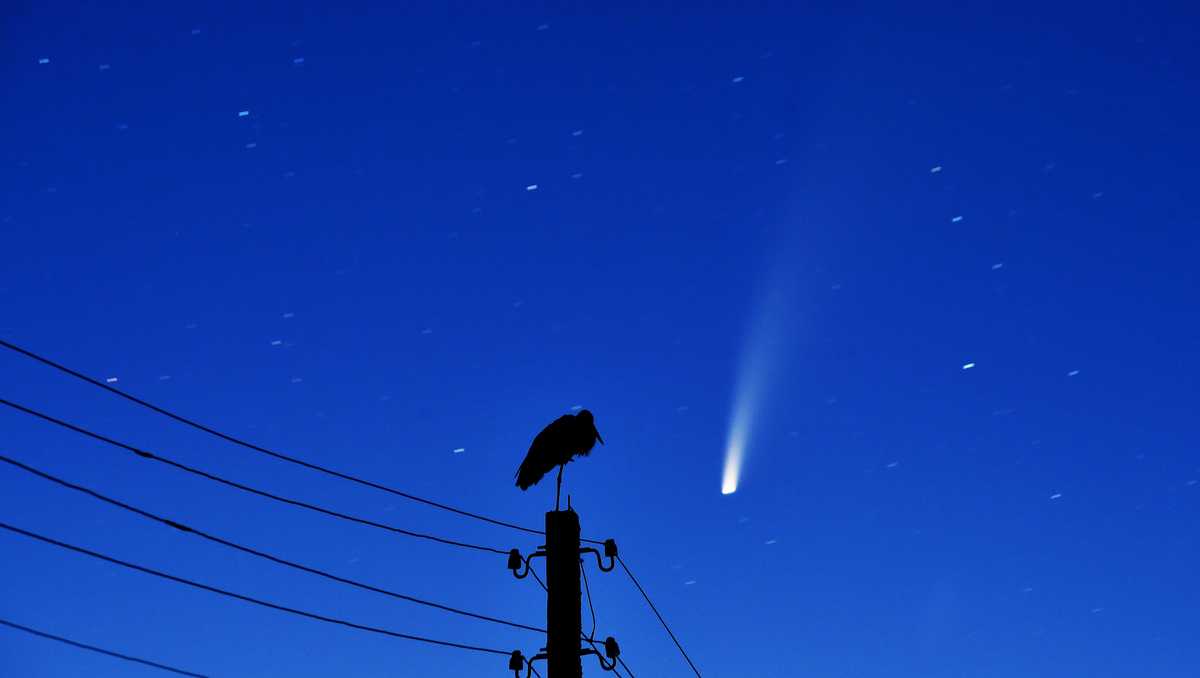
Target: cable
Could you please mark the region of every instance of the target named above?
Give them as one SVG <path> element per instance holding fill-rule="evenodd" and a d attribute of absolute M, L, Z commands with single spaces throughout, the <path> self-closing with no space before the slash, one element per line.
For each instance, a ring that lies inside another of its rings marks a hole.
<path fill-rule="evenodd" d="M 617 556 L 617 560 L 641 594 L 657 617 L 694 673 L 700 678 L 700 673 L 668 625 L 634 575 L 621 557 Z"/>
<path fill-rule="evenodd" d="M 450 641 L 429 638 L 361 624 L 289 607 L 222 589 L 124 561 L 60 541 L 0 522 L 0 528 L 18 534 L 107 562 L 188 586 L 275 610 L 368 632 L 409 640 L 508 657 L 512 652 Z"/>
<path fill-rule="evenodd" d="M 595 637 L 595 632 L 597 623 L 596 616 L 591 595 L 585 568 L 581 558 L 580 563 L 580 570 L 586 593 L 587 593 L 587 599 L 592 621 L 592 629 L 588 637 L 589 641 L 593 641 Z"/>
<path fill-rule="evenodd" d="M 445 544 L 508 556 L 509 551 L 463 542 L 408 530 L 343 513 L 298 500 L 283 497 L 212 474 L 119 441 L 2 398 L 0 398 L 1 404 L 116 447 L 130 451 L 143 458 L 154 460 L 198 476 L 253 494 L 283 503 L 304 508 L 344 520 L 408 536 L 425 539 Z"/>
<path fill-rule="evenodd" d="M 0 619 L 0 625 L 5 626 L 44 638 L 57 641 L 72 646 L 127 661 L 137 663 L 180 675 L 191 676 L 195 678 L 208 678 L 203 674 L 199 674 L 156 662 L 127 655 L 76 641 L 18 624 L 4 619 Z"/>
<path fill-rule="evenodd" d="M 109 504 L 157 522 L 180 531 L 192 534 L 209 541 L 289 567 L 372 592 L 465 616 L 527 630 L 544 633 L 545 629 L 471 612 L 450 606 L 425 600 L 356 581 L 303 565 L 248 547 L 235 543 L 100 494 L 88 488 L 77 485 L 34 468 L 1 454 L 0 461 L 62 486 L 82 493 Z"/>
<path fill-rule="evenodd" d="M 592 620 L 592 629 L 590 634 L 584 638 L 595 650 L 595 632 L 597 624 L 596 614 L 593 605 L 592 597 L 590 593 L 590 588 L 586 574 L 586 570 L 581 559 L 580 568 Z M 619 655 L 617 660 L 630 676 L 630 678 L 634 678 L 633 672 L 628 667 Z M 614 666 L 613 670 L 617 676 L 621 676 Z"/>
<path fill-rule="evenodd" d="M 0 338 L 0 346 L 25 356 L 59 371 L 186 425 L 242 447 L 291 463 L 335 477 L 379 490 L 420 503 L 492 524 L 542 536 L 544 531 L 527 527 L 464 510 L 402 491 L 379 483 L 303 460 L 247 441 L 205 425 L 125 392 L 99 380 Z M 602 540 L 582 538 L 584 542 L 600 545 Z"/>
<path fill-rule="evenodd" d="M 493 524 L 533 534 L 544 535 L 543 531 L 488 517 L 417 496 L 379 483 L 345 473 L 266 448 L 225 433 L 134 396 L 103 382 L 4 340 L 0 338 L 0 347 L 6 348 L 149 409 L 191 427 L 245 448 L 294 464 L 434 507 Z"/>
<path fill-rule="evenodd" d="M 548 593 L 548 589 L 547 587 L 529 561 L 529 557 L 525 557 L 526 566 L 528 571 L 532 574 L 535 580 L 543 590 Z"/>

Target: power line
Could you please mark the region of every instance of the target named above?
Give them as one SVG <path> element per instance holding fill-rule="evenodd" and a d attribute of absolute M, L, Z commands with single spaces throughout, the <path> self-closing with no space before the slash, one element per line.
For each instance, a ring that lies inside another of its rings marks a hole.
<path fill-rule="evenodd" d="M 517 530 L 527 533 L 544 536 L 544 531 L 493 518 L 461 509 L 439 502 L 408 493 L 380 483 L 329 468 L 276 451 L 223 432 L 123 391 L 104 382 L 0 338 L 0 346 L 32 359 L 45 365 L 186 425 L 236 445 L 291 463 L 335 477 L 379 490 L 420 503 L 492 524 Z M 584 542 L 601 545 L 603 540 L 580 538 Z"/>
<path fill-rule="evenodd" d="M 525 559 L 526 567 L 528 571 L 543 590 L 543 591 L 548 593 L 548 589 L 546 585 L 542 580 L 533 567 L 528 556 Z"/>
<path fill-rule="evenodd" d="M 0 346 L 18 353 L 174 420 L 239 446 L 300 466 L 434 507 L 485 522 L 533 534 L 544 535 L 542 531 L 474 513 L 415 495 L 369 480 L 310 462 L 252 443 L 210 427 L 125 392 L 99 380 L 4 340 L 0 338 Z"/>
<path fill-rule="evenodd" d="M 545 532 L 461 509 L 405 492 L 383 484 L 326 467 L 249 442 L 183 416 L 118 389 L 106 383 L 0 338 L 0 347 L 6 348 L 181 423 L 226 441 L 277 459 L 358 484 L 376 489 L 420 503 L 485 522 L 532 534 L 545 536 Z M 410 531 L 345 514 L 318 506 L 276 495 L 217 476 L 115 440 L 4 399 L 0 399 L 0 403 L 10 407 L 109 444 L 128 450 L 142 457 L 161 462 L 182 470 L 253 494 L 284 503 L 305 508 L 341 519 L 415 537 L 452 545 L 506 555 L 506 551 Z M 622 567 L 660 621 L 689 665 L 699 678 L 700 673 L 668 625 L 636 578 L 622 559 L 617 557 Z M 335 576 L 316 571 L 229 543 L 227 545 L 289 565 L 341 580 Z M 185 531 L 191 531 L 207 538 L 216 539 L 170 521 L 149 514 L 145 515 Z M 584 543 L 603 544 L 601 540 L 581 538 Z M 595 627 L 595 615 L 589 591 L 589 604 Z M 545 585 L 534 571 L 535 578 L 544 590 Z M 632 675 L 624 661 L 617 657 L 621 665 Z M 317 615 L 313 617 L 342 624 L 339 620 L 325 619 Z M 63 482 L 68 486 L 93 494 L 87 490 Z M 541 631 L 542 630 L 517 624 L 518 627 Z M 284 610 L 304 614 L 308 613 L 279 607 Z M 384 631 L 367 627 L 364 629 L 388 633 Z M 489 617 L 490 621 L 506 622 Z M 1 524 L 6 529 L 17 529 Z M 482 649 L 497 653 L 502 651 Z M 118 563 L 126 566 L 137 567 L 124 563 Z M 33 534 L 21 532 L 40 539 Z M 74 548 L 63 544 L 57 544 L 69 548 Z M 358 584 L 347 580 L 352 585 Z"/>
<path fill-rule="evenodd" d="M 674 634 L 665 620 L 654 605 L 646 592 L 621 557 L 617 556 L 617 560 L 635 586 L 640 592 L 667 632 L 686 661 L 698 678 L 702 676 Z"/>
<path fill-rule="evenodd" d="M 482 521 L 532 534 L 544 536 L 544 531 L 527 527 L 464 510 L 439 502 L 408 493 L 383 484 L 326 467 L 258 445 L 203 424 L 116 388 L 104 382 L 0 338 L 0 346 L 25 356 L 59 371 L 186 425 L 242 447 L 291 463 L 355 483 L 376 489 L 420 503 Z M 601 540 L 583 538 L 582 541 L 602 545 Z"/>
<path fill-rule="evenodd" d="M 450 545 L 498 554 L 507 556 L 509 552 L 501 549 L 454 540 L 409 530 L 350 515 L 298 500 L 287 498 L 209 473 L 92 431 L 19 404 L 0 398 L 1 404 L 116 447 L 132 452 L 143 458 L 154 460 L 184 471 L 246 492 L 282 503 L 303 508 L 344 520 L 412 537 L 424 539 Z"/>
<path fill-rule="evenodd" d="M 593 624 L 591 633 L 584 638 L 595 650 L 595 632 L 597 624 L 597 619 L 593 604 L 590 588 L 586 574 L 586 570 L 581 559 L 580 568 L 584 586 L 587 597 L 589 609 Z M 628 667 L 622 658 L 618 655 L 617 660 L 620 664 L 630 676 L 630 678 L 634 678 L 633 672 Z M 614 666 L 613 671 L 619 678 L 621 674 Z"/>
<path fill-rule="evenodd" d="M 120 653 L 66 638 L 28 627 L 5 619 L 0 619 L 0 625 L 25 632 L 29 634 L 63 643 L 78 648 L 83 649 L 116 658 L 156 668 L 164 671 L 196 678 L 208 678 L 203 674 L 199 674 L 156 662 Z"/>
<path fill-rule="evenodd" d="M 472 612 L 407 595 L 349 579 L 297 563 L 242 545 L 227 540 L 108 497 L 88 488 L 67 481 L 0 454 L 0 461 L 6 463 L 61 486 L 77 491 L 109 504 L 183 532 L 192 534 L 209 541 L 283 565 L 345 584 L 391 597 L 477 619 L 541 633 L 546 633 L 545 629 Z"/>
<path fill-rule="evenodd" d="M 508 657 L 512 652 L 502 650 L 419 636 L 361 624 L 290 607 L 222 589 L 124 561 L 93 551 L 0 522 L 0 528 L 18 534 L 71 551 L 82 554 L 113 564 L 195 588 L 246 602 L 263 607 L 354 629 L 396 638 Z"/>
<path fill-rule="evenodd" d="M 339 471 L 258 445 L 200 423 L 118 389 L 106 383 L 0 338 L 0 347 L 6 348 L 169 418 L 226 441 L 277 459 L 470 518 L 532 534 L 544 536 L 546 532 L 464 510 L 402 491 L 380 483 Z M 180 469 L 232 487 L 277 501 L 309 509 L 342 519 L 423 539 L 505 555 L 506 551 L 414 532 L 341 513 L 303 502 L 282 497 L 228 480 L 114 440 L 3 399 L 0 403 L 110 444 L 129 450 L 140 456 L 162 462 Z M 618 557 L 623 568 L 658 618 L 693 671 L 700 677 L 700 673 L 627 565 Z M 605 543 L 601 540 L 580 537 L 581 541 L 599 545 Z M 544 590 L 545 585 L 534 571 L 534 576 Z M 622 666 L 632 675 L 625 663 L 618 658 Z"/>

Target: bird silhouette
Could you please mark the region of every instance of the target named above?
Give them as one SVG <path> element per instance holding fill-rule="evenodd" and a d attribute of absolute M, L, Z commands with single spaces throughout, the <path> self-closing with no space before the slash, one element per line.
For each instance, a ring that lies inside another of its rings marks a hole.
<path fill-rule="evenodd" d="M 575 457 L 589 455 L 596 441 L 604 442 L 595 426 L 593 414 L 584 408 L 577 415 L 563 415 L 544 428 L 534 439 L 516 474 L 516 485 L 525 490 L 537 483 L 557 465 L 559 469 L 556 492 L 556 511 L 558 511 L 564 465 Z"/>

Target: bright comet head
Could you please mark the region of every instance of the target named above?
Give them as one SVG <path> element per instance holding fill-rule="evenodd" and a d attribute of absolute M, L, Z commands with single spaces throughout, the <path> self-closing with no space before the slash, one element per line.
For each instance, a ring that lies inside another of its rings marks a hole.
<path fill-rule="evenodd" d="M 746 393 L 743 389 L 739 393 L 733 409 L 726 448 L 724 466 L 722 477 L 721 494 L 726 495 L 734 493 L 737 489 L 744 457 L 744 453 L 750 427 L 753 393 Z"/>
<path fill-rule="evenodd" d="M 727 495 L 734 493 L 737 489 L 742 456 L 742 448 L 740 444 L 730 446 L 727 450 L 725 463 L 722 480 L 721 493 Z"/>

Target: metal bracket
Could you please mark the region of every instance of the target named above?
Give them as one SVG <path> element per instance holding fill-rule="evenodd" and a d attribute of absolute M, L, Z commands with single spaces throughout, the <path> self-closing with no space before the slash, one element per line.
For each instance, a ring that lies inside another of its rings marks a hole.
<path fill-rule="evenodd" d="M 526 678 L 530 678 L 532 676 L 533 668 L 533 662 L 540 660 L 547 660 L 548 656 L 545 652 L 542 652 L 530 658 L 526 661 L 527 665 Z M 518 669 L 514 674 L 514 678 L 520 678 Z"/>
<path fill-rule="evenodd" d="M 508 558 L 508 567 L 517 579 L 523 579 L 529 575 L 530 567 L 530 561 L 536 557 L 546 557 L 545 551 L 538 551 L 531 554 L 527 557 L 522 557 L 518 549 L 513 548 L 510 552 Z M 522 563 L 524 566 L 524 571 L 519 573 Z"/>
<path fill-rule="evenodd" d="M 592 655 L 596 656 L 603 670 L 608 671 L 614 671 L 616 664 L 615 660 L 611 663 L 606 662 L 601 653 L 594 649 L 584 649 L 580 651 L 580 656 Z"/>
<path fill-rule="evenodd" d="M 605 567 L 600 553 L 595 547 L 587 547 L 580 549 L 580 554 L 591 552 L 596 556 L 599 569 L 604 572 L 612 571 L 615 567 L 615 560 L 618 554 L 616 543 L 613 539 L 609 539 L 604 542 L 604 557 L 607 557 L 609 561 L 607 567 Z"/>
<path fill-rule="evenodd" d="M 584 656 L 590 654 L 595 654 L 602 668 L 606 671 L 614 671 L 617 664 L 620 653 L 620 649 L 616 639 L 611 636 L 607 637 L 603 642 L 604 646 L 604 656 L 596 647 L 596 641 L 592 638 L 582 637 L 593 649 L 580 651 L 580 656 Z M 610 660 L 605 662 L 605 655 Z"/>

